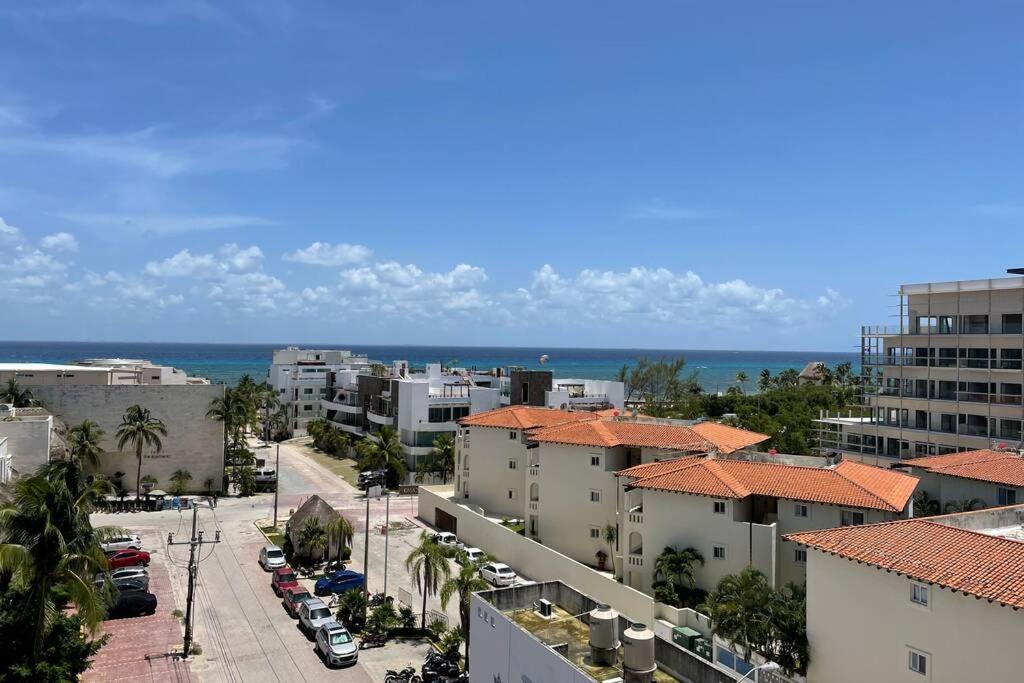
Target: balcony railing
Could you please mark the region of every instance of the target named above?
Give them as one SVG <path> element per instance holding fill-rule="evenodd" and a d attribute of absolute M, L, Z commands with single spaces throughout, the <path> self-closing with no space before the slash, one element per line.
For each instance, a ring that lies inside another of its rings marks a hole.
<path fill-rule="evenodd" d="M 954 368 L 971 369 L 1018 370 L 1024 369 L 1024 361 L 1015 359 L 958 358 L 940 357 L 894 357 L 879 355 L 870 355 L 862 357 L 863 366 L 910 367 Z"/>
<path fill-rule="evenodd" d="M 538 477 L 540 468 L 539 465 L 530 465 L 528 468 L 528 475 L 534 477 Z"/>
<path fill-rule="evenodd" d="M 529 509 L 532 511 L 537 511 L 538 509 L 538 502 L 540 501 L 530 501 L 529 504 Z"/>
<path fill-rule="evenodd" d="M 630 553 L 627 559 L 629 566 L 639 567 L 643 567 L 643 558 L 642 554 L 638 554 Z"/>
<path fill-rule="evenodd" d="M 984 437 L 988 437 L 988 430 L 987 426 L 961 424 L 959 427 L 959 434 L 963 435 Z"/>
<path fill-rule="evenodd" d="M 628 519 L 630 523 L 637 524 L 644 524 L 644 517 L 642 509 L 638 508 L 634 509 L 629 511 L 628 514 Z"/>

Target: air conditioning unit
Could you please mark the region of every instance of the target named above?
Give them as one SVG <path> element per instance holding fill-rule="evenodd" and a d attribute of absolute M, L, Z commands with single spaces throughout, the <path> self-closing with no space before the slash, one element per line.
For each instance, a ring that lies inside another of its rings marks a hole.
<path fill-rule="evenodd" d="M 549 618 L 552 616 L 553 610 L 553 604 L 549 601 L 545 599 L 539 599 L 538 604 L 537 611 L 542 617 Z"/>

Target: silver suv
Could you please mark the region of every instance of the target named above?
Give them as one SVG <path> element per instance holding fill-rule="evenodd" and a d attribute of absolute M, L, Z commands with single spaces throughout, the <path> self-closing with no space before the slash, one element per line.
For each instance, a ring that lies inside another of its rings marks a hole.
<path fill-rule="evenodd" d="M 106 552 L 118 550 L 124 550 L 128 549 L 137 550 L 142 550 L 142 545 L 140 536 L 135 533 L 130 535 L 121 535 L 108 538 L 100 544 L 101 548 Z"/>
<path fill-rule="evenodd" d="M 354 639 L 345 627 L 337 621 L 332 620 L 320 626 L 316 633 L 316 649 L 329 667 L 354 664 L 358 661 L 358 647 Z"/>
<path fill-rule="evenodd" d="M 319 627 L 329 622 L 334 621 L 334 618 L 329 607 L 321 599 L 313 599 L 303 602 L 299 607 L 299 627 L 311 640 Z"/>
<path fill-rule="evenodd" d="M 283 551 L 278 547 L 274 545 L 267 545 L 260 549 L 259 562 L 265 571 L 270 571 L 274 569 L 285 567 L 287 564 Z"/>

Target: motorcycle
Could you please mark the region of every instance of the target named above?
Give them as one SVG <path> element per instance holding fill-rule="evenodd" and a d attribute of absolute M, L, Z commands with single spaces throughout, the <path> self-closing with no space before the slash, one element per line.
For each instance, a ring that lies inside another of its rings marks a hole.
<path fill-rule="evenodd" d="M 364 649 L 372 647 L 377 647 L 384 646 L 387 641 L 387 637 L 386 633 L 370 633 L 363 635 L 359 642 L 359 649 Z"/>
<path fill-rule="evenodd" d="M 380 606 L 386 603 L 390 604 L 393 602 L 393 598 L 382 593 L 376 593 L 369 596 L 368 601 L 368 606 L 372 609 Z"/>
<path fill-rule="evenodd" d="M 388 669 L 384 678 L 385 683 L 422 683 L 422 679 L 417 675 L 413 666 L 409 665 L 400 672 Z"/>
<path fill-rule="evenodd" d="M 459 667 L 460 657 L 458 648 L 452 648 L 443 653 L 432 651 L 428 653 L 421 668 L 423 683 L 454 683 L 458 681 L 468 681 L 468 676 Z"/>

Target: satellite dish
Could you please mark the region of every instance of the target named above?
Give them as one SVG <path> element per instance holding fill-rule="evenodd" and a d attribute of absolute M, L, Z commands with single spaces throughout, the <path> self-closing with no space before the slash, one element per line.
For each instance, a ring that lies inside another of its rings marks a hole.
<path fill-rule="evenodd" d="M 550 357 L 546 354 L 544 354 L 539 357 L 539 363 L 542 365 L 546 364 Z"/>

